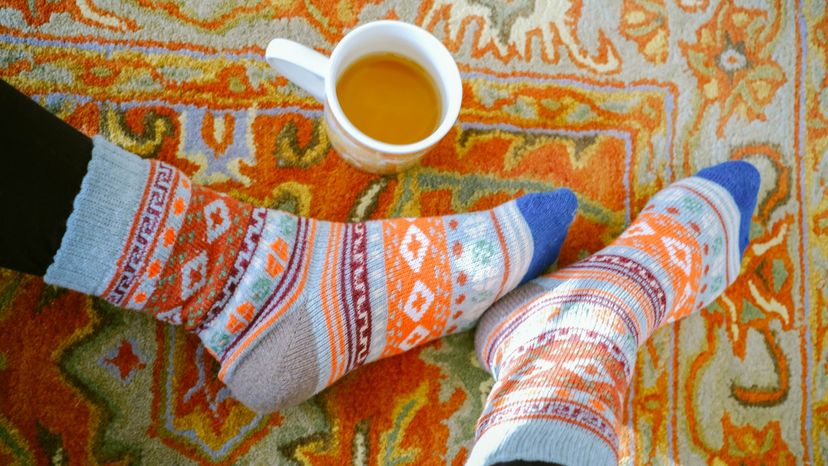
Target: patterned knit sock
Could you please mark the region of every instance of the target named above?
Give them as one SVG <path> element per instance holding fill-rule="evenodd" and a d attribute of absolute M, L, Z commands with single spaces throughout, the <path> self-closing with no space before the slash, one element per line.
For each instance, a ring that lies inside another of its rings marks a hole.
<path fill-rule="evenodd" d="M 742 254 L 747 246 L 750 221 L 756 202 L 759 180 L 758 170 L 746 162 L 728 162 L 704 170 L 665 189 L 654 196 L 633 224 L 613 244 L 579 263 L 530 282 L 506 296 L 482 316 L 474 342 L 481 362 L 496 380 L 477 426 L 477 440 L 470 456 L 470 466 L 512 460 L 550 461 L 570 466 L 616 464 L 622 406 L 635 363 L 637 349 L 657 328 L 709 305 L 738 276 Z"/>
<path fill-rule="evenodd" d="M 526 195 L 487 211 L 442 217 L 399 219 L 349 224 L 318 221 L 253 206 L 191 183 L 182 173 L 166 163 L 145 161 L 96 137 L 92 159 L 60 247 L 45 277 L 46 282 L 95 295 L 121 307 L 139 310 L 197 333 L 210 353 L 221 363 L 219 375 L 237 399 L 259 411 L 270 411 L 302 402 L 361 364 L 402 352 L 441 336 L 470 328 L 490 304 L 519 284 L 537 276 L 554 261 L 576 210 L 575 196 L 568 190 Z"/>

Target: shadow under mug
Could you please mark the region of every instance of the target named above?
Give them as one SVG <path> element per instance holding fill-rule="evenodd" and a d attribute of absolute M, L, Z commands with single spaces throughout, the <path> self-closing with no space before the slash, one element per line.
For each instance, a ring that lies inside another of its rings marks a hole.
<path fill-rule="evenodd" d="M 364 24 L 349 32 L 335 47 L 330 58 L 294 41 L 278 38 L 268 43 L 265 60 L 281 74 L 324 104 L 324 119 L 331 144 L 344 159 L 359 169 L 374 173 L 392 173 L 400 171 L 414 164 L 449 132 L 458 117 L 462 99 L 462 87 L 459 70 L 452 56 L 442 43 L 428 32 L 416 26 L 398 21 L 384 20 Z M 441 95 L 441 119 L 435 130 L 428 137 L 411 144 L 390 144 L 369 137 L 353 125 L 344 114 L 336 94 L 336 84 L 341 75 L 350 65 L 364 56 L 384 52 L 400 55 L 416 62 L 430 74 Z"/>

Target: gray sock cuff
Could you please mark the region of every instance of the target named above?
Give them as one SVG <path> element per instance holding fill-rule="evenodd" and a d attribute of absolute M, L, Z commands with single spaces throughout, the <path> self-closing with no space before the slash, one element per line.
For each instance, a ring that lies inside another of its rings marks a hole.
<path fill-rule="evenodd" d="M 93 153 L 79 193 L 74 200 L 72 212 L 67 222 L 67 227 L 58 250 L 44 277 L 45 282 L 89 294 L 101 295 L 114 275 L 117 263 L 127 240 L 149 176 L 149 163 L 135 155 L 120 148 L 96 135 L 93 139 Z"/>
<path fill-rule="evenodd" d="M 467 460 L 466 466 L 488 466 L 504 462 L 519 461 L 538 461 L 573 466 L 585 465 L 594 466 L 612 466 L 618 463 L 616 455 L 606 443 L 588 431 L 565 423 L 545 420 L 525 420 L 519 423 L 506 423 L 490 428 L 476 442 Z"/>

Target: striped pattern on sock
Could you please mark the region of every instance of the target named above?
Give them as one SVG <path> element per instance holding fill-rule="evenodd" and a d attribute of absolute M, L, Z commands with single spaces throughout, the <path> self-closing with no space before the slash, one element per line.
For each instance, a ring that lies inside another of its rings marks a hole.
<path fill-rule="evenodd" d="M 476 428 L 477 441 L 468 464 L 490 464 L 511 460 L 548 461 L 565 464 L 616 464 L 623 403 L 635 363 L 637 348 L 659 327 L 689 314 L 711 303 L 739 274 L 741 257 L 739 242 L 740 210 L 728 191 L 717 183 L 696 176 L 675 183 L 655 196 L 629 228 L 614 243 L 592 256 L 571 266 L 535 280 L 505 297 L 484 315 L 476 333 L 476 348 L 481 362 L 494 376 L 496 381 Z"/>
<path fill-rule="evenodd" d="M 197 333 L 208 350 L 222 365 L 219 374 L 237 398 L 259 411 L 271 411 L 310 397 L 361 364 L 392 355 L 450 333 L 469 329 L 493 302 L 525 280 L 531 268 L 536 274 L 552 263 L 577 208 L 572 193 L 561 189 L 546 203 L 542 195 L 530 195 L 486 211 L 441 217 L 397 219 L 350 224 L 319 221 L 252 206 L 192 183 L 168 163 L 144 161 L 96 137 L 93 158 L 60 249 L 45 280 L 97 295 L 116 305 L 142 311 Z M 90 267 L 103 249 L 113 266 Z M 100 229 L 108 234 L 89 237 L 85 234 Z M 524 215 L 543 217 L 526 222 Z M 118 181 L 130 173 L 125 186 Z"/>

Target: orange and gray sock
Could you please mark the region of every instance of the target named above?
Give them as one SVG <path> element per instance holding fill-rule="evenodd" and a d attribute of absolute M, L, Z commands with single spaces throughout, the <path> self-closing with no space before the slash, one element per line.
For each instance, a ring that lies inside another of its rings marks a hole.
<path fill-rule="evenodd" d="M 574 195 L 568 190 L 525 195 L 487 211 L 428 218 L 409 218 L 348 224 L 319 221 L 246 204 L 190 182 L 185 175 L 166 163 L 144 160 L 95 137 L 93 155 L 59 249 L 44 278 L 47 282 L 99 296 L 118 306 L 144 311 L 158 318 L 197 333 L 208 350 L 221 364 L 219 375 L 237 399 L 259 411 L 271 411 L 303 401 L 363 363 L 393 355 L 444 335 L 471 328 L 486 308 L 511 289 L 543 272 L 555 259 L 577 208 Z"/>
<path fill-rule="evenodd" d="M 579 263 L 534 280 L 507 295 L 482 316 L 474 341 L 480 361 L 496 380 L 477 425 L 476 440 L 468 464 L 476 466 L 516 460 L 545 461 L 569 465 L 616 465 L 622 407 L 639 347 L 659 327 L 695 312 L 713 301 L 739 275 L 741 258 L 748 243 L 749 228 L 759 185 L 759 172 L 746 162 L 728 162 L 704 170 L 657 193 L 632 225 L 613 244 Z"/>

